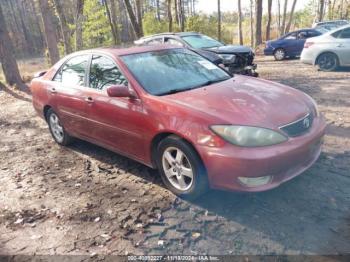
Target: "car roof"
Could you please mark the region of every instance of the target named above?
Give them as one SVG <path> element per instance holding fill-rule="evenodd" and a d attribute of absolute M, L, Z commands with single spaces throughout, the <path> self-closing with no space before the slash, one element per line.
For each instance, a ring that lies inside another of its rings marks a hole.
<path fill-rule="evenodd" d="M 335 32 L 348 28 L 350 28 L 350 24 L 349 24 L 339 27 L 336 28 L 331 30 L 324 34 L 332 35 L 330 34 L 333 34 Z"/>
<path fill-rule="evenodd" d="M 116 56 L 130 55 L 133 54 L 149 52 L 166 50 L 177 49 L 181 49 L 181 47 L 168 45 L 151 45 L 149 46 L 138 46 L 126 48 L 111 47 L 107 47 L 92 49 L 87 50 L 78 52 L 76 54 L 80 53 L 82 54 L 86 54 L 86 53 L 90 54 L 96 52 L 107 53 Z"/>
<path fill-rule="evenodd" d="M 143 37 L 138 40 L 144 40 L 153 38 L 157 37 L 166 36 L 182 36 L 197 35 L 201 35 L 200 33 L 196 32 L 179 32 L 175 33 L 169 32 L 164 32 L 166 33 L 161 33 L 148 36 Z"/>

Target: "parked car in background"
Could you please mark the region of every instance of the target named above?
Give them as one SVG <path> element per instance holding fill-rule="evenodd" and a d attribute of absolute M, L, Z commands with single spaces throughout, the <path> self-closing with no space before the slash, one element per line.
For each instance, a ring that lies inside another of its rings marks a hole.
<path fill-rule="evenodd" d="M 302 29 L 297 31 L 291 32 L 283 36 L 278 39 L 269 41 L 266 42 L 266 46 L 264 50 L 264 55 L 269 56 L 274 56 L 276 60 L 280 61 L 285 59 L 287 57 L 293 58 L 294 57 L 300 56 L 304 46 L 306 39 L 317 36 L 322 35 L 325 31 L 314 29 Z"/>
<path fill-rule="evenodd" d="M 320 36 L 308 39 L 305 44 L 303 51 L 301 55 L 301 61 L 308 64 L 317 65 L 321 71 L 331 71 L 335 70 L 339 66 L 350 66 L 350 25 L 345 26 L 326 33 Z"/>
<path fill-rule="evenodd" d="M 350 24 L 350 22 L 346 20 L 334 20 L 330 21 L 326 21 L 318 22 L 313 23 L 312 27 L 316 29 L 323 28 L 329 31 L 330 30 L 336 29 L 336 28 Z"/>
<path fill-rule="evenodd" d="M 134 42 L 137 45 L 169 44 L 187 48 L 207 58 L 213 62 L 213 54 L 221 58 L 221 62 L 231 74 L 235 73 L 253 76 L 258 76 L 256 70 L 257 66 L 254 63 L 254 59 L 255 55 L 253 51 L 250 47 L 237 45 L 226 45 L 208 36 L 194 32 L 182 32 L 178 33 L 165 33 L 144 37 Z"/>
<path fill-rule="evenodd" d="M 322 140 L 325 130 L 325 121 L 318 111 L 314 100 L 300 91 L 281 84 L 240 75 L 236 75 L 232 78 L 227 72 L 190 50 L 159 45 L 126 49 L 116 49 L 112 48 L 81 51 L 65 57 L 42 76 L 34 79 L 31 84 L 34 108 L 47 122 L 54 140 L 61 145 L 68 145 L 74 137 L 89 141 L 131 158 L 150 167 L 158 169 L 165 185 L 178 196 L 195 199 L 209 188 L 214 188 L 239 191 L 262 191 L 274 188 L 300 174 L 312 165 L 320 155 Z"/>

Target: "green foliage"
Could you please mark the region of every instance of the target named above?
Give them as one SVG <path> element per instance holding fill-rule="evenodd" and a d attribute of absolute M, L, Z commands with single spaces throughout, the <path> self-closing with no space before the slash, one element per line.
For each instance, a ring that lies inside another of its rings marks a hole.
<path fill-rule="evenodd" d="M 145 35 L 149 35 L 165 32 L 169 31 L 168 30 L 168 24 L 166 21 L 162 20 L 163 21 L 158 21 L 154 12 L 148 12 L 144 14 L 143 21 L 143 27 L 144 33 Z"/>
<path fill-rule="evenodd" d="M 108 21 L 108 18 L 106 14 L 104 5 L 98 0 L 85 0 L 84 9 L 85 20 L 83 24 L 83 38 L 84 48 L 91 48 L 106 45 L 111 45 L 113 40 L 110 28 Z"/>

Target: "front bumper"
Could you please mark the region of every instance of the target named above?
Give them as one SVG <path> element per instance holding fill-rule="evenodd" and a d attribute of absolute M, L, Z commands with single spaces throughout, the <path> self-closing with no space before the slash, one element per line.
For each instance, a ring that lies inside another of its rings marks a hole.
<path fill-rule="evenodd" d="M 264 55 L 266 56 L 270 56 L 274 54 L 274 48 L 270 46 L 268 48 L 267 46 L 264 50 Z"/>
<path fill-rule="evenodd" d="M 317 160 L 321 152 L 322 139 L 325 133 L 326 124 L 323 117 L 317 117 L 314 121 L 313 125 L 309 132 L 301 136 L 289 139 L 287 142 L 272 146 L 256 148 L 246 148 L 234 146 L 230 144 L 226 144 L 223 148 L 199 147 L 198 151 L 202 158 L 207 169 L 210 184 L 212 188 L 239 191 L 255 192 L 268 190 L 274 188 L 304 172 L 307 169 Z M 243 184 L 239 181 L 238 177 L 264 177 L 271 176 L 272 178 L 267 184 L 255 187 L 249 187 Z"/>

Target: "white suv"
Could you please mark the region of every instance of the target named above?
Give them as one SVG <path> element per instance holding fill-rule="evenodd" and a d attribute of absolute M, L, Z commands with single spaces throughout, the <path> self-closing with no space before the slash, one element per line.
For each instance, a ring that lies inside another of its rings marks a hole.
<path fill-rule="evenodd" d="M 310 38 L 306 41 L 300 58 L 303 63 L 312 64 L 318 66 L 320 70 L 325 71 L 331 71 L 335 70 L 339 66 L 350 66 L 350 25 L 347 25 L 340 28 L 333 30 L 322 35 L 317 37 Z"/>

